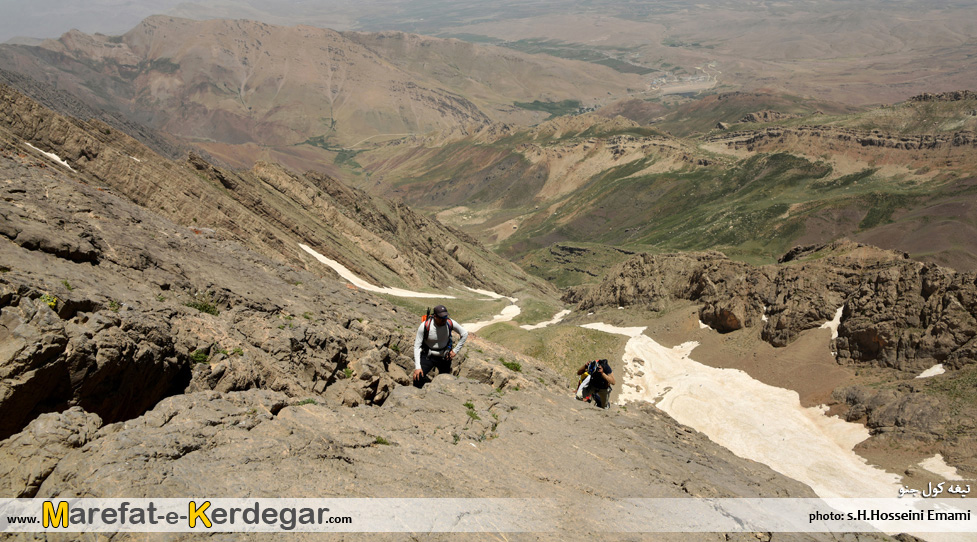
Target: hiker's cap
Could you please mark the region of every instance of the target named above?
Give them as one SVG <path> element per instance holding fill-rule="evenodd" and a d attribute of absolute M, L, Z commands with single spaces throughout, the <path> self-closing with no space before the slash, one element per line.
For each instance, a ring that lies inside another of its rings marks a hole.
<path fill-rule="evenodd" d="M 445 306 L 439 305 L 433 308 L 433 314 L 440 318 L 448 318 L 448 312 Z"/>

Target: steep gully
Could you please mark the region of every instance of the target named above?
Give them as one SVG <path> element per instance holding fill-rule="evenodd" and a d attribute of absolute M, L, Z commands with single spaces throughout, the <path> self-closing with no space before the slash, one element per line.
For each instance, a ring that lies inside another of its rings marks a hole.
<path fill-rule="evenodd" d="M 808 485 L 823 499 L 893 498 L 899 495 L 899 477 L 870 465 L 852 450 L 870 435 L 865 426 L 826 416 L 827 407 L 802 408 L 797 392 L 765 384 L 736 369 L 717 369 L 695 361 L 690 356 L 699 343 L 689 342 L 668 349 L 643 333 L 646 327 L 625 328 L 592 322 L 581 327 L 629 337 L 622 360 L 624 377 L 618 401 L 621 405 L 635 400 L 652 403 L 681 423 L 695 429 L 739 456 L 765 464 L 774 470 Z M 339 263 L 324 257 L 306 245 L 300 246 L 358 288 L 403 297 L 454 297 L 380 287 L 367 283 Z M 510 321 L 520 313 L 516 298 L 508 298 L 511 304 L 491 320 L 465 324 L 466 329 L 474 331 L 497 322 Z M 961 477 L 936 455 L 919 465 L 952 481 Z M 550 321 L 521 327 L 529 331 L 557 323 L 571 311 L 563 310 Z M 957 540 L 956 535 L 948 533 L 929 534 L 926 540 Z M 839 310 L 834 320 L 821 326 L 837 334 Z M 493 300 L 506 297 L 482 290 L 470 290 Z M 940 373 L 937 366 L 919 374 L 920 379 Z"/>

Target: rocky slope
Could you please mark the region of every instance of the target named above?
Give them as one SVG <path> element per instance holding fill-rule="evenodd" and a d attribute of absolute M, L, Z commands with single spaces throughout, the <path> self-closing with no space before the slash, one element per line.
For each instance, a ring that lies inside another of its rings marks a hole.
<path fill-rule="evenodd" d="M 4 413 L 0 446 L 0 493 L 7 497 L 174 497 L 196 495 L 295 497 L 544 497 L 561 499 L 569 508 L 595 506 L 623 497 L 814 496 L 809 489 L 753 462 L 740 459 L 648 405 L 603 412 L 570 397 L 563 378 L 534 361 L 473 337 L 454 374 L 439 376 L 421 391 L 407 384 L 408 357 L 417 317 L 367 293 L 273 260 L 205 229 L 182 226 L 89 181 L 93 178 L 27 150 L 17 137 L 6 134 L 0 154 L 0 408 Z M 585 513 L 565 520 L 568 534 L 597 529 Z M 792 535 L 784 539 L 819 540 L 820 536 Z M 519 370 L 502 365 L 505 359 L 518 360 Z"/>
<path fill-rule="evenodd" d="M 390 373 L 404 380 L 404 373 L 377 372 L 375 364 L 385 368 L 395 358 L 408 367 L 412 364 L 389 349 L 407 343 L 396 327 L 409 324 L 394 309 L 377 309 L 377 304 L 338 282 L 320 282 L 313 274 L 263 258 L 232 241 L 218 240 L 215 235 L 174 224 L 107 192 L 77 180 L 67 172 L 6 144 L 2 151 L 3 201 L 0 205 L 0 249 L 3 253 L 0 342 L 3 346 L 2 435 L 9 436 L 40 413 L 76 404 L 110 422 L 139 415 L 165 396 L 188 389 L 238 390 L 261 386 L 297 395 L 320 393 L 343 376 L 342 368 L 357 367 L 364 394 L 346 402 L 382 401 L 392 385 Z"/>
<path fill-rule="evenodd" d="M 112 129 L 120 130 L 148 147 L 158 154 L 170 159 L 180 159 L 186 156 L 192 147 L 162 132 L 150 128 L 144 124 L 134 122 L 117 113 L 107 110 L 94 108 L 86 104 L 70 93 L 58 89 L 55 85 L 45 84 L 19 73 L 0 69 L 0 83 L 15 89 L 32 100 L 57 113 L 69 117 L 85 119 L 96 119 L 108 125 Z"/>
<path fill-rule="evenodd" d="M 799 126 L 795 128 L 769 128 L 761 131 L 735 132 L 713 138 L 709 141 L 720 142 L 735 150 L 744 149 L 752 152 L 763 151 L 807 148 L 807 154 L 813 154 L 820 150 L 831 154 L 844 153 L 867 160 L 878 156 L 873 147 L 887 150 L 908 151 L 900 153 L 889 153 L 885 156 L 887 162 L 917 169 L 934 164 L 934 153 L 939 155 L 942 166 L 949 168 L 974 168 L 973 158 L 977 140 L 973 131 L 963 130 L 947 134 L 927 134 L 905 135 L 886 133 L 880 130 L 865 131 L 819 126 Z"/>
<path fill-rule="evenodd" d="M 0 85 L 0 128 L 12 144 L 23 147 L 17 152 L 35 152 L 21 146 L 26 143 L 62 158 L 85 182 L 114 191 L 189 227 L 212 233 L 221 239 L 233 239 L 271 258 L 324 273 L 332 273 L 299 248 L 302 242 L 374 283 L 395 286 L 460 285 L 506 293 L 512 293 L 519 283 L 537 291 L 552 291 L 541 281 L 530 279 L 516 267 L 479 246 L 471 237 L 417 214 L 405 206 L 365 195 L 319 173 L 297 175 L 275 164 L 260 163 L 246 173 L 217 168 L 194 154 L 182 163 L 163 159 L 129 136 L 97 120 L 81 121 L 53 113 L 11 88 Z"/>
<path fill-rule="evenodd" d="M 650 305 L 653 309 L 674 298 L 701 302 L 700 320 L 723 334 L 752 326 L 762 327 L 762 338 L 775 346 L 785 346 L 803 330 L 815 328 L 833 319 L 837 309 L 842 309 L 837 348 L 839 361 L 872 364 L 907 371 L 922 371 L 940 362 L 956 370 L 974 361 L 977 344 L 977 275 L 909 260 L 905 255 L 844 241 L 829 245 L 803 247 L 785 255 L 780 264 L 758 267 L 730 260 L 718 252 L 636 256 L 610 272 L 606 278 L 579 300 L 580 311 L 600 306 Z"/>
<path fill-rule="evenodd" d="M 910 260 L 906 255 L 845 241 L 829 245 L 800 247 L 786 254 L 779 264 L 758 267 L 728 259 L 722 253 L 639 254 L 610 271 L 600 284 L 590 289 L 574 289 L 567 300 L 577 302 L 579 311 L 591 311 L 601 307 L 635 306 L 662 312 L 676 299 L 699 303 L 699 320 L 722 334 L 760 327 L 759 337 L 776 347 L 785 347 L 801 334 L 840 317 L 832 347 L 838 364 L 877 369 L 882 387 L 865 387 L 856 382 L 835 391 L 835 399 L 850 406 L 848 419 L 864 421 L 874 433 L 906 443 L 943 444 L 956 464 L 977 471 L 977 456 L 972 452 L 977 433 L 968 413 L 975 408 L 968 397 L 952 390 L 969 384 L 977 355 L 977 275 Z M 937 364 L 942 364 L 948 374 L 936 380 L 914 381 L 914 377 Z"/>

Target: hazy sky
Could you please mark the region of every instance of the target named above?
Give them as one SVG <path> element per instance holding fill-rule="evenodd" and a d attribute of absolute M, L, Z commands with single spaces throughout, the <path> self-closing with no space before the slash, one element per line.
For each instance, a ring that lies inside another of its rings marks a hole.
<path fill-rule="evenodd" d="M 163 13 L 181 3 L 183 0 L 0 0 L 0 43 L 15 37 L 55 38 L 74 27 L 87 33 L 99 32 L 112 35 L 126 32 L 147 16 L 157 13 Z"/>

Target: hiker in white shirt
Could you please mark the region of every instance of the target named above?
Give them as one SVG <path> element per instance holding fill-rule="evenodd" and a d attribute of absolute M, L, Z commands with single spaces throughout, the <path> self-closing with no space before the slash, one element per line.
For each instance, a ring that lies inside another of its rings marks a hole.
<path fill-rule="evenodd" d="M 431 318 L 423 320 L 417 330 L 414 348 L 415 369 L 413 373 L 414 386 L 420 387 L 432 377 L 433 369 L 437 369 L 439 374 L 451 372 L 451 362 L 463 346 L 468 336 L 468 332 L 458 323 L 450 319 L 446 307 L 441 304 L 433 308 Z M 451 332 L 457 332 L 460 336 L 457 343 L 453 343 Z"/>

